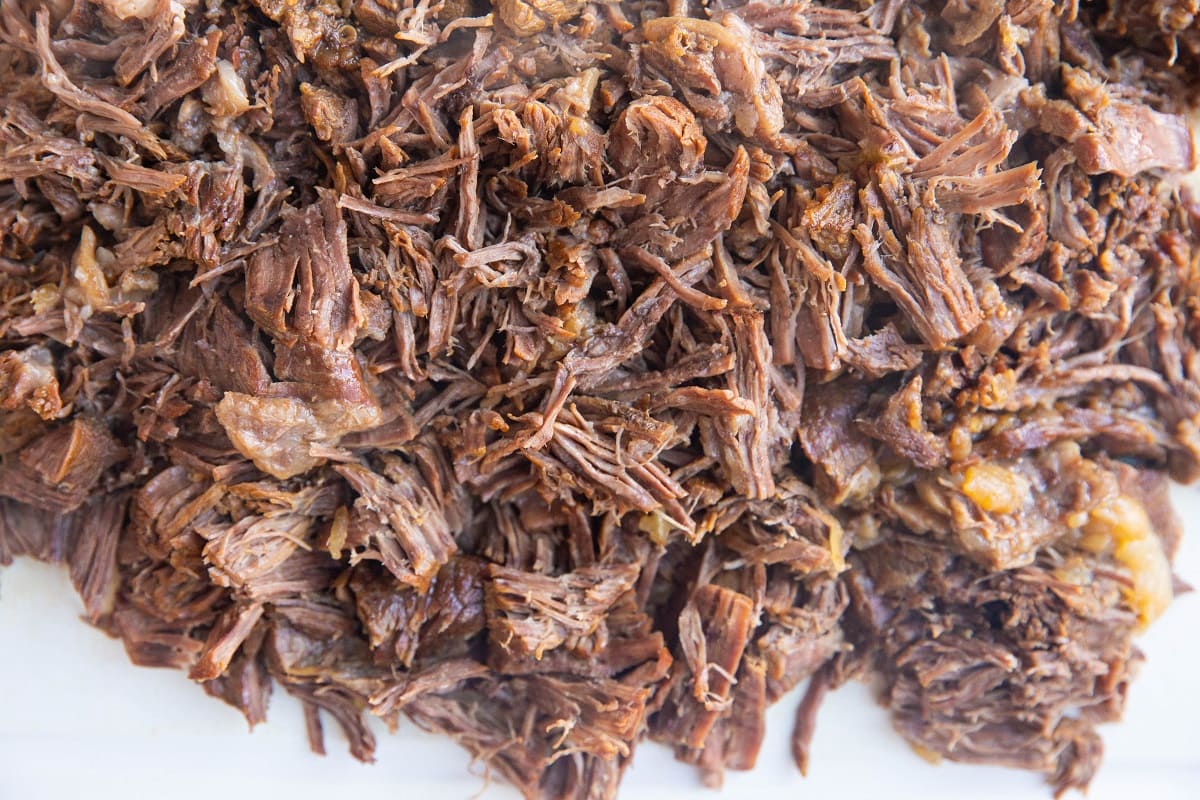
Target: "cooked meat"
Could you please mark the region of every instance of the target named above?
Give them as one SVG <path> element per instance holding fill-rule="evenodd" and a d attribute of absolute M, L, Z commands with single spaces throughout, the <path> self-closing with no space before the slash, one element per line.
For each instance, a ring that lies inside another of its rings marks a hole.
<path fill-rule="evenodd" d="M 767 707 L 808 679 L 791 742 L 800 770 L 807 769 L 821 698 L 851 677 L 872 681 L 902 736 L 928 755 L 1039 771 L 1057 789 L 1085 787 L 1100 763 L 1096 724 L 1117 719 L 1140 656 L 1132 640 L 1171 603 L 1179 528 L 1164 497 L 1167 479 L 1200 479 L 1200 203 L 1180 185 L 1198 157 L 1187 119 L 1200 89 L 1200 15 L 1193 0 L 1133 2 L 612 0 L 238 0 L 221 4 L 154 0 L 4 1 L 0 22 L 0 564 L 22 555 L 67 565 L 89 621 L 122 640 L 134 663 L 180 669 L 258 724 L 274 686 L 302 702 L 311 748 L 324 753 L 323 720 L 335 719 L 356 758 L 374 758 L 366 713 L 448 734 L 530 798 L 612 798 L 640 740 L 662 741 L 717 786 L 725 769 L 751 769 L 764 737 Z"/>

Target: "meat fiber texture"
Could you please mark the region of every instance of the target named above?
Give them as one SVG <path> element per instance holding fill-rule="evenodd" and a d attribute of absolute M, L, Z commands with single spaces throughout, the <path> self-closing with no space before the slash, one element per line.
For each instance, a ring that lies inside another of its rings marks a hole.
<path fill-rule="evenodd" d="M 1133 640 L 1185 586 L 1170 571 L 1179 533 L 1166 483 L 1200 478 L 1200 206 L 1180 184 L 1198 158 L 1186 121 L 1200 81 L 1196 3 L 1041 0 L 690 2 L 538 0 L 313 0 L 200 3 L 195 0 L 4 0 L 0 15 L 0 563 L 22 554 L 67 565 L 91 622 L 123 641 L 135 664 L 179 669 L 258 724 L 276 686 L 304 703 L 313 750 L 322 751 L 322 719 L 336 721 L 359 759 L 373 758 L 366 713 L 448 734 L 531 798 L 611 798 L 640 741 L 662 741 L 718 785 L 723 771 L 754 766 L 768 705 L 810 678 L 793 737 L 802 770 L 824 692 L 854 677 L 872 682 L 901 735 L 925 754 L 1039 771 L 1057 791 L 1087 785 L 1102 758 L 1096 724 L 1116 719 L 1141 657 Z"/>

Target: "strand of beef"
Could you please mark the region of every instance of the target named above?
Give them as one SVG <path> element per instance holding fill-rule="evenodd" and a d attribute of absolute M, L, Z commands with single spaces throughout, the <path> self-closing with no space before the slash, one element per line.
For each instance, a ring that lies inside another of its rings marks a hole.
<path fill-rule="evenodd" d="M 1095 724 L 1117 718 L 1139 656 L 1132 640 L 1184 586 L 1169 571 L 1179 533 L 1165 495 L 1167 480 L 1200 476 L 1200 205 L 1179 184 L 1197 160 L 1185 117 L 1197 87 L 1200 29 L 1195 2 L 896 0 L 876 3 L 515 0 L 258 0 L 216 4 L 185 0 L 5 0 L 0 22 L 0 564 L 19 554 L 67 564 L 90 621 L 122 640 L 135 664 L 178 668 L 258 723 L 276 686 L 302 701 L 314 750 L 323 751 L 322 719 L 337 721 L 357 758 L 372 759 L 368 712 L 450 735 L 530 797 L 611 798 L 639 740 L 660 740 L 718 784 L 723 770 L 754 766 L 768 705 L 811 677 L 792 743 L 802 770 L 824 692 L 855 676 L 874 681 L 900 732 L 923 754 L 1037 770 L 1058 789 L 1087 785 L 1101 758 Z"/>

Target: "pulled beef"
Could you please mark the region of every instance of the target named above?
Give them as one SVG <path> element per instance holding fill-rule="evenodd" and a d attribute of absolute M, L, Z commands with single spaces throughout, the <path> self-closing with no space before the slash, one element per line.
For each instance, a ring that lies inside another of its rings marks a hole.
<path fill-rule="evenodd" d="M 972 564 L 958 564 L 950 553 L 924 541 L 899 538 L 864 554 L 865 569 L 875 580 L 881 601 L 895 612 L 881 632 L 883 644 L 876 654 L 885 683 L 883 691 L 897 730 L 917 747 L 956 760 L 1004 765 L 1043 772 L 1059 790 L 1086 787 L 1099 765 L 1102 746 L 1093 724 L 1118 719 L 1124 696 L 1142 658 L 1131 640 L 1137 619 L 1120 603 L 1119 577 L 1072 558 L 1061 560 L 1048 555 L 1031 566 L 990 573 Z"/>
<path fill-rule="evenodd" d="M 791 747 L 803 772 L 824 694 L 853 677 L 873 681 L 899 732 L 925 755 L 1033 769 L 1058 789 L 1087 786 L 1101 759 L 1096 724 L 1117 719 L 1140 657 L 1132 638 L 1160 615 L 1180 585 L 1170 569 L 1180 530 L 1165 498 L 1167 480 L 1200 478 L 1200 206 L 1180 181 L 1198 162 L 1187 120 L 1200 85 L 1200 20 L 1194 0 L 786 2 L 259 0 L 207 4 L 161 0 L 4 1 L 0 18 L 0 564 L 22 555 L 67 565 L 89 621 L 122 640 L 134 664 L 179 669 L 258 724 L 276 687 L 302 702 L 312 749 L 324 753 L 323 720 L 336 720 L 356 758 L 374 758 L 367 713 L 449 735 L 530 798 L 611 798 L 640 741 L 663 741 L 715 786 L 726 769 L 751 769 L 764 739 L 767 707 L 807 680 Z"/>

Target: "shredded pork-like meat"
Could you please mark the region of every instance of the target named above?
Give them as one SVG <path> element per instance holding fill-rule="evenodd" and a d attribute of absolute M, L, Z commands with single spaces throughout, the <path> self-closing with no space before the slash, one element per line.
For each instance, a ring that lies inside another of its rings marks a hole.
<path fill-rule="evenodd" d="M 0 27 L 0 564 L 22 554 L 67 565 L 89 621 L 122 640 L 134 664 L 180 669 L 258 724 L 276 686 L 302 701 L 312 749 L 324 752 L 322 719 L 335 719 L 358 759 L 374 758 L 368 712 L 449 735 L 529 797 L 610 799 L 641 740 L 663 741 L 715 786 L 725 769 L 751 769 L 764 737 L 767 705 L 812 678 L 796 716 L 792 752 L 807 770 L 821 697 L 852 677 L 872 680 L 901 734 L 926 754 L 1036 770 L 1058 790 L 1088 785 L 1102 755 L 1095 724 L 1116 719 L 1140 657 L 1132 637 L 1161 614 L 1179 585 L 1169 566 L 1180 533 L 1164 497 L 1167 478 L 1200 478 L 1200 205 L 1179 181 L 1198 161 L 1186 118 L 1200 85 L 1200 17 L 1194 0 L 783 2 L 617 0 L 241 0 L 224 3 L 153 0 L 4 1 Z"/>

